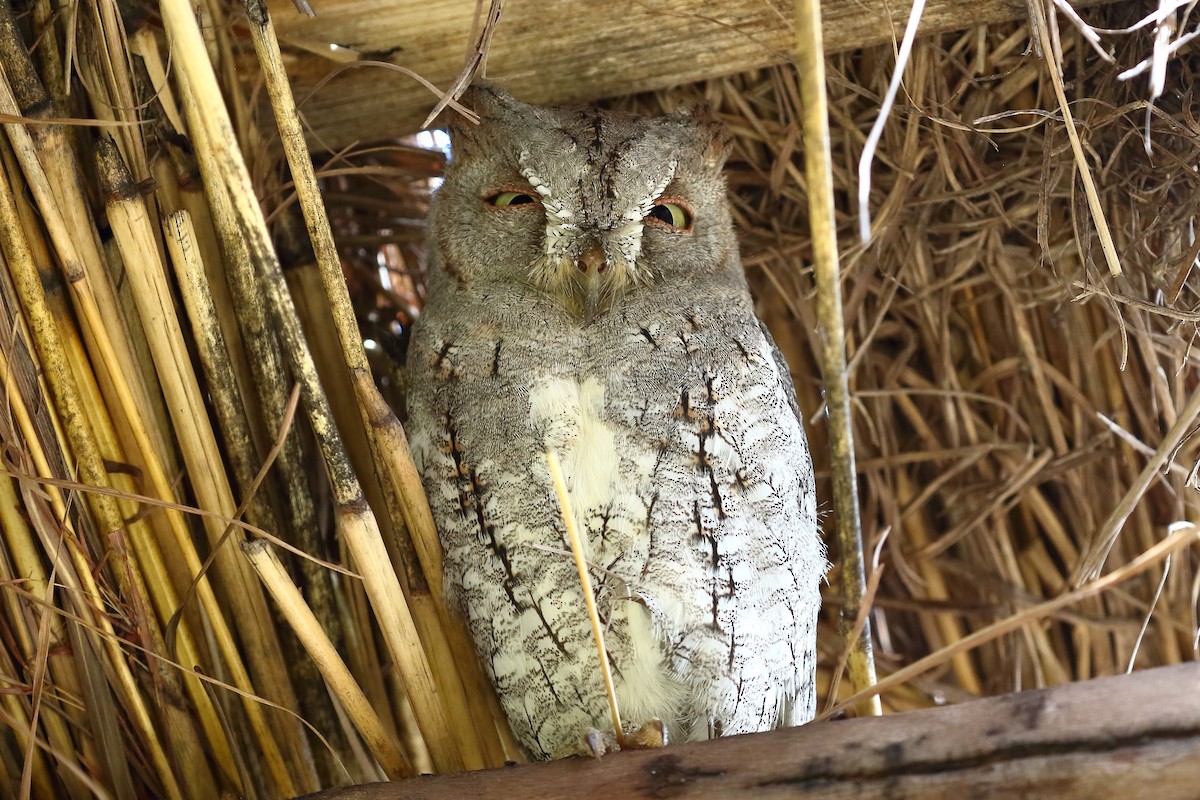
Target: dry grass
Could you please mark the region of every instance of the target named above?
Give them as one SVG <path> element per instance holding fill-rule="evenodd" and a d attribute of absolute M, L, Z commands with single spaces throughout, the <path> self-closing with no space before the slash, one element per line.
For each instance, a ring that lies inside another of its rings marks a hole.
<path fill-rule="evenodd" d="M 46 1 L 14 14 L 0 2 L 0 121 L 0 364 L 2 464 L 11 478 L 0 479 L 0 797 L 215 797 L 224 789 L 264 798 L 424 769 L 495 764 L 514 752 L 457 626 L 440 604 L 436 560 L 396 431 L 365 374 L 355 326 L 335 309 L 353 307 L 382 396 L 402 409 L 404 329 L 421 304 L 421 224 L 442 154 L 408 144 L 320 156 L 318 170 L 349 292 L 308 245 L 292 186 L 275 147 L 271 116 L 254 112 L 255 60 L 221 3 L 202 4 L 208 46 L 174 26 L 170 55 L 160 23 L 100 4 L 56 17 Z M 1060 29 L 1062 83 L 1080 143 L 1074 150 L 1046 66 L 1026 50 L 1031 31 L 1015 24 L 919 41 L 872 171 L 873 241 L 857 242 L 857 160 L 893 68 L 887 48 L 833 57 L 830 90 L 846 328 L 866 551 L 878 553 L 873 617 L 885 709 L 900 710 L 1196 658 L 1198 571 L 1185 532 L 1167 539 L 1171 522 L 1200 518 L 1192 474 L 1200 396 L 1192 344 L 1200 314 L 1195 217 L 1200 129 L 1190 110 L 1195 56 L 1176 57 L 1153 107 L 1145 83 L 1115 80 L 1154 49 L 1152 30 L 1111 37 L 1116 65 L 1105 64 L 1069 25 Z M 795 74 L 783 67 L 619 102 L 649 112 L 705 100 L 734 135 L 730 180 L 748 273 L 765 316 L 792 365 L 819 463 L 826 449 Z M 828 692 L 842 659 L 837 592 L 828 593 L 820 675 L 830 707 L 848 695 L 844 683 Z M 1095 220 L 1105 218 L 1123 273 L 1112 278 Z M 1136 10 L 1111 8 L 1091 21 L 1109 29 L 1136 23 Z M 191 15 L 175 1 L 164 3 L 163 25 L 187 27 Z M 1089 167 L 1101 216 L 1087 199 L 1075 151 Z M 201 77 L 211 59 L 218 82 Z"/>

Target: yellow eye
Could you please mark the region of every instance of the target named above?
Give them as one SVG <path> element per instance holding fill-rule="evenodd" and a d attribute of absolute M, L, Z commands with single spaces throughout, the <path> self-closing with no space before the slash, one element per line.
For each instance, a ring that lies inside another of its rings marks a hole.
<path fill-rule="evenodd" d="M 508 207 L 534 204 L 538 203 L 537 198 L 532 195 L 527 193 L 506 191 L 498 193 L 488 198 L 487 202 L 497 207 Z"/>
<path fill-rule="evenodd" d="M 685 230 L 691 227 L 692 219 L 690 211 L 680 204 L 665 202 L 654 205 L 647 218 L 648 221 L 653 220 L 679 230 Z"/>

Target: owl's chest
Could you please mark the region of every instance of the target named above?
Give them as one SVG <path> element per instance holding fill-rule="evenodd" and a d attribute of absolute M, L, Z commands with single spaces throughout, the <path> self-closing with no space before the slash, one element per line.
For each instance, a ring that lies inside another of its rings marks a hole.
<path fill-rule="evenodd" d="M 551 374 L 542 376 L 529 386 L 529 422 L 532 444 L 544 454 L 553 453 L 561 464 L 575 521 L 592 556 L 607 560 L 608 554 L 628 554 L 645 533 L 652 505 L 650 481 L 654 471 L 655 453 L 613 414 L 612 404 L 622 405 L 624 397 L 613 397 L 614 385 L 592 374 L 585 377 Z"/>
<path fill-rule="evenodd" d="M 561 513 L 551 491 L 545 455 L 554 451 L 563 467 L 576 522 L 593 547 L 633 556 L 649 544 L 649 532 L 666 528 L 712 534 L 734 504 L 755 499 L 739 486 L 751 477 L 742 462 L 744 416 L 740 397 L 764 367 L 755 334 L 711 313 L 654 314 L 631 312 L 606 328 L 581 331 L 530 321 L 520 325 L 479 323 L 457 328 L 431 326 L 423 331 L 413 365 L 418 394 L 429 393 L 429 417 L 449 430 L 447 470 L 472 477 L 465 489 L 484 505 L 507 497 L 536 523 L 512 528 L 513 533 L 561 530 Z"/>

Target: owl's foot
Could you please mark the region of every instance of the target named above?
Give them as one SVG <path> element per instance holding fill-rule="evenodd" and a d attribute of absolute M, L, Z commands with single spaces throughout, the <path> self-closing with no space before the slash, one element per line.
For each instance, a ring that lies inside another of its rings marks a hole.
<path fill-rule="evenodd" d="M 585 733 L 582 740 L 583 749 L 585 754 L 597 759 L 603 757 L 606 753 L 621 749 L 614 735 L 610 732 L 603 732 L 590 727 Z"/>
<path fill-rule="evenodd" d="M 654 718 L 647 721 L 635 731 L 627 735 L 619 743 L 612 732 L 602 732 L 593 728 L 586 731 L 582 740 L 584 752 L 594 758 L 600 758 L 609 752 L 620 750 L 647 749 L 662 747 L 668 743 L 667 729 L 662 720 Z"/>
<path fill-rule="evenodd" d="M 668 742 L 668 733 L 664 722 L 660 719 L 652 718 L 643 723 L 636 731 L 624 737 L 622 744 L 622 749 L 648 749 L 664 747 Z"/>

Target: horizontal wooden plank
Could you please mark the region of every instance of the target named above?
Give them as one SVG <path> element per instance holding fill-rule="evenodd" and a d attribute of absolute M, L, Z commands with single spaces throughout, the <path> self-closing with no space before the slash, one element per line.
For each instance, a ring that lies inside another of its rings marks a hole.
<path fill-rule="evenodd" d="M 1105 800 L 1136 797 L 1172 800 L 1196 797 L 1200 773 L 1200 663 L 1193 663 L 898 715 L 825 723 L 762 734 L 609 755 L 600 760 L 577 759 L 331 790 L 311 796 L 315 800 L 437 800 L 474 797 L 549 800 L 594 796 L 612 800 L 803 797 L 807 800 L 905 800 L 970 797 L 1053 798 L 1060 800 Z"/>
<path fill-rule="evenodd" d="M 508 0 L 488 55 L 487 76 L 529 102 L 574 102 L 664 88 L 786 61 L 793 45 L 791 0 L 730 0 L 700 5 L 691 0 L 615 0 L 606 4 L 580 0 Z M 319 81 L 354 59 L 383 61 L 412 70 L 439 87 L 446 88 L 463 67 L 477 5 L 467 0 L 312 0 L 318 17 L 302 17 L 288 0 L 270 0 L 272 18 L 288 54 L 289 68 L 298 98 L 306 98 Z M 415 130 L 436 101 L 415 79 L 387 68 L 359 64 L 336 75 L 304 103 L 301 111 L 314 132 L 330 147 L 391 137 Z M 900 0 L 823 0 L 826 48 L 832 52 L 885 42 L 901 36 L 911 4 Z M 920 31 L 930 33 L 1019 18 L 1026 13 L 1026 0 L 928 0 Z M 1079 7 L 1110 0 L 1075 1 Z"/>

